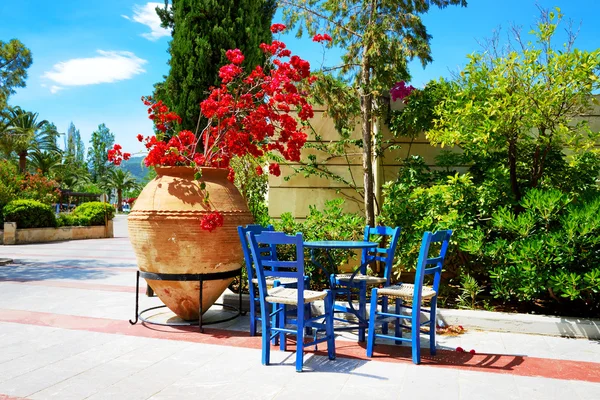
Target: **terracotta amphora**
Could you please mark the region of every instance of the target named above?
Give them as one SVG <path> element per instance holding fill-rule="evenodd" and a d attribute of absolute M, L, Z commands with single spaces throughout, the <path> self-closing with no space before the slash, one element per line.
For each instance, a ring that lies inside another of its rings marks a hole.
<path fill-rule="evenodd" d="M 195 170 L 190 167 L 156 167 L 157 177 L 147 184 L 137 199 L 128 217 L 129 236 L 136 255 L 140 271 L 175 274 L 206 274 L 240 269 L 243 256 L 237 232 L 237 226 L 251 224 L 253 219 L 245 201 L 237 189 L 227 178 L 228 169 L 202 168 L 201 180 L 194 179 Z M 167 307 L 184 320 L 196 320 L 199 316 L 199 282 L 185 281 L 146 280 Z M 233 278 L 204 281 L 202 310 L 206 311 L 226 289 Z M 216 209 L 224 216 L 224 225 L 210 232 L 201 228 L 201 218 Z M 201 182 L 205 183 L 205 188 L 201 189 Z"/>

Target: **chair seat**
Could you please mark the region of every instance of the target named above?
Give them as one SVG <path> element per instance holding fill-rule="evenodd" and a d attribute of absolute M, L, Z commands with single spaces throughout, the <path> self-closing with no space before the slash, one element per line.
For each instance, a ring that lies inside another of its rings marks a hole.
<path fill-rule="evenodd" d="M 292 284 L 296 284 L 298 279 L 294 278 L 293 278 L 271 277 L 267 277 L 265 280 L 267 288 L 273 287 L 275 281 L 277 280 L 279 281 L 281 285 Z M 259 279 L 256 278 L 252 279 L 253 284 L 258 285 L 258 280 Z"/>
<path fill-rule="evenodd" d="M 298 294 L 297 289 L 287 288 L 281 286 L 269 290 L 268 295 L 264 299 L 269 303 L 274 303 L 290 305 L 297 305 L 298 301 Z M 318 291 L 304 290 L 304 303 L 309 303 L 320 300 L 324 299 L 327 295 L 327 293 Z"/>
<path fill-rule="evenodd" d="M 399 283 L 401 284 L 398 284 L 383 288 L 378 290 L 378 294 L 381 295 L 406 299 L 412 299 L 414 294 L 414 284 Z M 426 286 L 422 286 L 422 300 L 430 299 L 436 295 L 436 293 L 432 287 Z"/>
<path fill-rule="evenodd" d="M 357 273 L 352 280 L 354 282 L 365 282 L 369 285 L 378 285 L 386 282 L 386 278 L 374 276 L 366 275 L 359 273 Z M 352 273 L 347 273 L 345 274 L 336 274 L 335 277 L 338 281 L 343 282 L 351 282 Z"/>

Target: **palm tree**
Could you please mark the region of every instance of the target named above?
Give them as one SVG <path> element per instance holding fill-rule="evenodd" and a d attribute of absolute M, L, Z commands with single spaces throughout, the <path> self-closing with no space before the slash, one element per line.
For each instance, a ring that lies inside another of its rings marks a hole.
<path fill-rule="evenodd" d="M 52 151 L 58 151 L 58 147 L 56 143 L 56 138 L 59 134 L 56 130 L 48 129 L 48 121 L 44 120 L 38 121 L 38 113 L 24 111 L 19 107 L 15 107 L 9 111 L 9 122 L 4 132 L 0 137 L 0 147 L 8 154 L 15 152 L 19 158 L 19 169 L 23 174 L 26 170 L 26 165 L 28 153 L 31 150 L 36 149 Z"/>
<path fill-rule="evenodd" d="M 117 192 L 117 197 L 118 211 L 122 212 L 122 196 L 124 190 L 129 190 L 134 189 L 138 187 L 138 183 L 130 172 L 119 168 L 115 168 L 113 169 L 109 169 L 106 177 L 104 181 L 104 186 L 109 189 L 115 189 Z"/>
<path fill-rule="evenodd" d="M 41 174 L 48 177 L 54 177 L 55 173 L 61 168 L 62 164 L 62 152 L 58 151 L 43 151 L 37 148 L 30 152 L 29 153 L 29 163 L 32 168 L 36 171 L 40 171 Z"/>

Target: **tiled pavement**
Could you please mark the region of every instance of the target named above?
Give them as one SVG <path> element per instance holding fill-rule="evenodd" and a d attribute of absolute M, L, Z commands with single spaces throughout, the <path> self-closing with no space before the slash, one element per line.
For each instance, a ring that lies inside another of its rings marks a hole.
<path fill-rule="evenodd" d="M 364 349 L 351 337 L 341 337 L 336 342 L 339 357 L 333 362 L 318 353 L 305 355 L 305 372 L 296 374 L 294 366 L 295 353 L 272 350 L 273 365 L 265 367 L 260 364 L 260 340 L 247 335 L 248 320 L 244 317 L 207 329 L 205 334 L 156 326 L 130 325 L 128 321 L 133 315 L 135 283 L 135 258 L 125 234 L 125 217 L 117 217 L 116 238 L 19 246 L 0 246 L 0 257 L 14 258 L 14 263 L 0 267 L 0 400 L 16 398 L 45 399 L 184 399 L 188 398 L 217 399 L 359 398 L 414 399 L 441 397 L 448 399 L 600 399 L 600 342 L 542 336 L 471 331 L 456 337 L 438 336 L 438 356 L 425 356 L 423 365 L 417 366 L 410 363 L 408 347 L 379 345 L 377 356 L 371 360 L 364 357 Z M 140 296 L 143 308 L 158 304 L 158 299 Z M 456 353 L 456 346 L 476 350 L 476 355 Z"/>

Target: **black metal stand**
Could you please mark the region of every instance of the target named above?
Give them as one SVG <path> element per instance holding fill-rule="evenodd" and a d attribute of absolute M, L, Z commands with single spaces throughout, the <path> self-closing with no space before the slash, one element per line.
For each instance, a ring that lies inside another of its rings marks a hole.
<path fill-rule="evenodd" d="M 211 273 L 189 274 L 174 274 L 156 273 L 136 271 L 136 290 L 135 313 L 135 320 L 129 320 L 130 324 L 134 325 L 140 320 L 145 323 L 164 326 L 193 326 L 198 325 L 200 333 L 203 333 L 203 326 L 225 322 L 235 319 L 242 313 L 242 294 L 240 289 L 239 296 L 239 303 L 237 308 L 233 306 L 219 303 L 214 303 L 224 308 L 236 312 L 231 316 L 223 319 L 207 322 L 203 322 L 203 311 L 202 307 L 203 295 L 203 282 L 205 281 L 225 279 L 239 276 L 240 282 L 242 281 L 242 268 L 236 270 Z M 165 307 L 167 305 L 162 305 L 149 308 L 139 311 L 139 288 L 140 278 L 153 280 L 174 281 L 195 281 L 199 282 L 199 317 L 198 321 L 171 322 L 156 322 L 143 317 L 143 314 L 149 311 Z"/>

